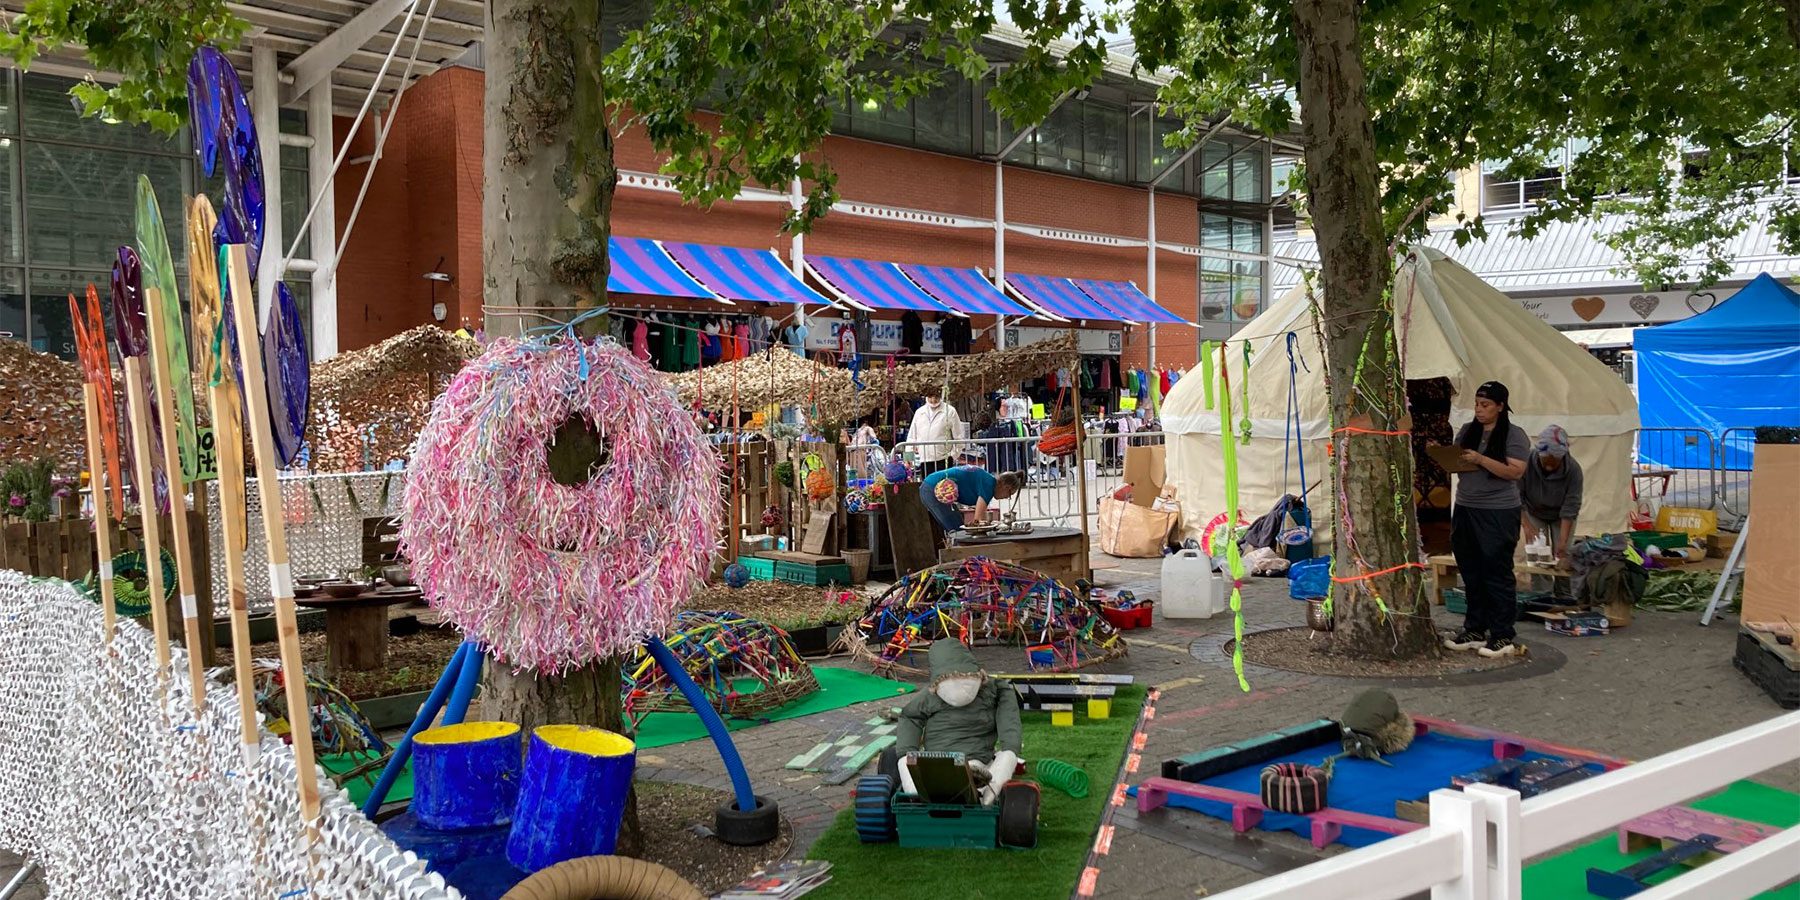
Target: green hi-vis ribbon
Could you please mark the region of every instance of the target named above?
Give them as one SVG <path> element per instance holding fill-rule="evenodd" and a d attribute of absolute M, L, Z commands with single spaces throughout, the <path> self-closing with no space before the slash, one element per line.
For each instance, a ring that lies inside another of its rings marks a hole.
<path fill-rule="evenodd" d="M 1244 673 L 1243 645 L 1244 639 L 1244 622 L 1240 587 L 1245 571 L 1236 535 L 1233 530 L 1234 524 L 1239 521 L 1240 507 L 1236 444 L 1222 427 L 1221 442 L 1226 500 L 1228 509 L 1226 522 L 1228 571 L 1232 581 L 1230 604 L 1233 616 L 1233 667 L 1240 689 L 1247 693 L 1250 687 Z M 1221 352 L 1218 376 L 1222 379 L 1220 423 L 1229 423 L 1232 414 L 1228 375 L 1228 356 Z"/>
<path fill-rule="evenodd" d="M 1200 368 L 1202 376 L 1205 408 L 1211 410 L 1215 408 L 1214 383 L 1218 375 L 1213 366 L 1214 350 L 1214 343 L 1210 341 L 1204 341 L 1201 346 Z"/>
<path fill-rule="evenodd" d="M 1250 370 L 1252 350 L 1250 342 L 1246 339 L 1242 346 L 1243 363 L 1242 374 L 1240 381 L 1240 389 L 1242 401 L 1242 418 L 1240 423 L 1241 439 L 1247 446 L 1251 438 L 1252 424 L 1250 416 L 1250 405 L 1248 393 L 1248 379 Z"/>

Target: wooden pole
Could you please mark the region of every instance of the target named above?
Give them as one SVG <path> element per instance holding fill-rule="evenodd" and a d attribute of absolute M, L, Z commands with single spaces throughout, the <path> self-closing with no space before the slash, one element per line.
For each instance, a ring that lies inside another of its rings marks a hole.
<path fill-rule="evenodd" d="M 159 405 L 165 413 L 160 424 L 164 457 L 168 475 L 171 506 L 170 521 L 177 564 L 178 586 L 193 703 L 197 713 L 205 708 L 204 644 L 198 620 L 198 602 L 194 577 L 195 564 L 190 536 L 186 494 L 175 393 L 169 361 L 169 338 L 161 312 L 163 300 L 158 288 L 146 286 L 144 290 L 154 378 Z"/>
<path fill-rule="evenodd" d="M 231 502 L 221 502 L 223 547 L 230 612 L 231 643 L 242 725 L 242 751 L 246 764 L 253 764 L 259 756 L 260 737 L 258 732 L 251 639 L 245 582 L 244 550 L 247 538 L 247 523 L 242 508 Z M 222 382 L 209 386 L 209 400 L 214 432 L 216 467 L 220 480 L 240 478 L 243 469 L 242 439 L 235 399 Z M 232 376 L 228 366 L 224 377 L 229 380 Z M 221 489 L 222 500 L 228 492 Z"/>
<path fill-rule="evenodd" d="M 84 382 L 83 388 L 88 464 L 94 508 L 94 526 L 98 559 L 97 574 L 103 611 L 103 633 L 105 642 L 110 643 L 116 626 L 115 596 L 112 571 L 113 559 L 108 491 L 110 487 L 104 480 L 106 470 L 101 447 L 101 431 L 97 387 L 91 382 Z"/>
<path fill-rule="evenodd" d="M 1071 372 L 1071 397 L 1075 415 L 1074 425 L 1077 438 L 1075 457 L 1075 473 L 1080 514 L 1081 547 L 1076 577 L 1091 580 L 1090 564 L 1091 548 L 1088 514 L 1089 494 L 1087 485 L 1085 444 L 1086 436 L 1080 383 L 1081 373 L 1081 362 L 1078 354 L 1075 359 L 1075 365 Z"/>
<path fill-rule="evenodd" d="M 316 836 L 320 803 L 303 661 L 299 642 L 292 582 L 283 520 L 277 455 L 274 447 L 255 298 L 243 245 L 228 245 L 230 298 L 238 339 L 248 421 L 255 461 L 275 614 L 292 743 L 298 777 L 298 789 L 303 822 L 307 825 L 309 836 Z"/>
<path fill-rule="evenodd" d="M 149 423 L 150 405 L 143 383 L 142 358 L 127 356 L 124 360 L 124 373 L 127 384 L 127 396 L 141 514 L 150 611 L 159 669 L 165 676 L 171 660 L 169 648 L 169 628 L 166 616 L 160 528 L 157 516 Z M 174 492 L 172 479 L 170 493 Z"/>

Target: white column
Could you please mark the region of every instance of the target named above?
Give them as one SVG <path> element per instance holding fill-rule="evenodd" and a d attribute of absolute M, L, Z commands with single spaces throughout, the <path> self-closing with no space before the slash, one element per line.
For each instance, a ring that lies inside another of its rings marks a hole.
<path fill-rule="evenodd" d="M 338 353 L 338 318 L 336 234 L 332 166 L 334 151 L 334 114 L 332 81 L 328 76 L 307 93 L 308 130 L 313 140 L 308 152 L 309 190 L 316 194 L 324 192 L 310 226 L 310 239 L 315 267 L 311 275 L 311 293 L 312 355 L 314 360 L 323 360 Z"/>
<path fill-rule="evenodd" d="M 996 285 L 1003 295 L 1006 290 L 1004 188 L 1004 159 L 997 158 L 995 162 L 994 217 L 994 261 Z M 1006 335 L 1004 317 L 1000 315 L 997 319 L 996 334 L 996 349 L 1005 349 L 1005 341 Z"/>
<path fill-rule="evenodd" d="M 804 243 L 805 234 L 796 232 L 793 237 L 790 255 L 791 270 L 795 278 L 804 282 L 804 262 L 805 258 Z M 797 176 L 790 182 L 789 205 L 797 213 L 805 203 L 801 182 Z M 796 304 L 796 323 L 805 328 L 807 318 L 803 304 Z"/>
<path fill-rule="evenodd" d="M 282 195 L 280 179 L 279 72 L 275 50 L 270 46 L 252 45 L 252 112 L 259 143 L 264 179 L 265 219 L 257 282 L 259 314 L 264 318 L 272 308 L 277 284 L 284 274 L 278 271 L 286 247 L 282 227 Z"/>
<path fill-rule="evenodd" d="M 1148 295 L 1154 303 L 1157 297 L 1158 250 L 1157 245 L 1157 221 L 1155 188 L 1153 184 L 1148 191 L 1147 238 L 1147 277 Z M 1154 373 L 1156 365 L 1157 337 L 1157 323 L 1151 322 L 1148 326 L 1147 370 Z"/>

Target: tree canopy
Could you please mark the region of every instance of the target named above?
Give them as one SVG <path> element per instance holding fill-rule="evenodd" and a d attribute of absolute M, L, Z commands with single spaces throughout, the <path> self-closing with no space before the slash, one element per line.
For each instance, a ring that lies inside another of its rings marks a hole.
<path fill-rule="evenodd" d="M 1645 283 L 1714 279 L 1728 270 L 1727 244 L 1759 215 L 1770 215 L 1787 252 L 1800 252 L 1800 209 L 1793 195 L 1766 200 L 1794 159 L 1788 147 L 1800 109 L 1800 34 L 1793 22 L 1800 3 L 1787 0 L 1788 9 L 1737 0 L 1494 0 L 1449 4 L 1419 0 L 1375 0 L 1362 5 L 1361 42 L 1381 185 L 1383 225 L 1393 237 L 1417 237 L 1431 218 L 1452 210 L 1455 174 L 1489 161 L 1504 162 L 1500 177 L 1528 177 L 1570 145 L 1577 151 L 1542 200 L 1517 222 L 1530 237 L 1550 222 L 1623 212 L 1626 225 L 1605 238 L 1626 254 Z M 1136 4 L 1129 20 L 1141 65 L 1175 73 L 1162 99 L 1193 123 L 1224 115 L 1272 133 L 1292 128 L 1299 58 L 1290 0 L 1178 0 Z M 1459 242 L 1484 235 L 1490 223 L 1465 210 L 1457 216 Z M 1694 272 L 1682 266 L 1692 248 L 1704 251 L 1707 262 Z"/>

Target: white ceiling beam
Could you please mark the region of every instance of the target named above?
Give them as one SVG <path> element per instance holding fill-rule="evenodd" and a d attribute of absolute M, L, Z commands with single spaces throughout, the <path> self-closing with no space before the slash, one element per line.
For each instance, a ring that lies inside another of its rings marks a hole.
<path fill-rule="evenodd" d="M 417 0 L 375 0 L 359 13 L 291 61 L 285 68 L 294 78 L 293 84 L 282 87 L 282 103 L 293 103 L 313 87 L 329 78 L 333 70 L 346 61 L 352 53 L 380 33 L 402 13 L 416 7 Z"/>
<path fill-rule="evenodd" d="M 333 32 L 336 23 L 277 10 L 234 3 L 227 5 L 231 12 L 253 24 L 267 29 L 263 37 L 303 39 L 301 52 Z M 431 36 L 437 30 L 434 18 L 434 27 L 427 30 L 427 36 L 421 46 L 421 59 L 438 59 L 458 56 L 465 50 L 468 43 L 479 39 L 480 33 L 460 42 L 437 40 Z M 386 55 L 396 29 L 387 28 L 373 36 L 361 48 Z"/>
<path fill-rule="evenodd" d="M 339 22 L 348 21 L 370 4 L 364 0 L 278 0 L 283 6 L 317 13 L 320 17 Z M 484 21 L 484 11 L 481 3 L 474 0 L 439 0 L 434 20 L 443 19 L 451 26 L 463 26 L 480 30 Z M 265 2 L 265 0 L 253 0 L 253 2 Z"/>

